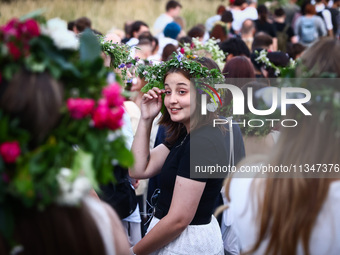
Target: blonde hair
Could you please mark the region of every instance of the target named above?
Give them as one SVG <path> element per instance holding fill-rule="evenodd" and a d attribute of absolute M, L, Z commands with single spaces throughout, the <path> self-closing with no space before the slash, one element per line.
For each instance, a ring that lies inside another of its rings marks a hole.
<path fill-rule="evenodd" d="M 269 179 L 264 180 L 265 193 L 256 192 L 252 202 L 259 204 L 257 218 L 258 236 L 252 249 L 244 254 L 251 254 L 259 248 L 263 241 L 268 239 L 268 244 L 264 254 L 282 254 L 296 255 L 298 244 L 302 244 L 304 254 L 310 254 L 309 247 L 309 242 L 316 219 L 328 194 L 329 187 L 334 178 L 308 178 L 308 173 L 303 172 L 299 174 L 295 173 L 294 178 L 276 178 L 278 174 L 272 174 Z M 299 116 L 300 111 L 296 109 L 291 109 L 287 118 L 299 119 L 299 123 L 296 127 L 283 129 L 276 147 L 266 161 L 272 165 L 294 165 L 298 166 L 302 164 L 339 164 L 340 138 L 335 132 L 334 121 L 335 114 L 332 109 L 320 111 L 316 105 L 308 107 L 313 116 Z M 340 76 L 340 64 L 335 62 L 339 60 L 340 42 L 333 39 L 322 39 L 309 48 L 302 57 L 302 62 L 308 70 L 315 70 L 315 77 L 325 72 L 333 72 Z M 226 197 L 230 199 L 229 194 L 230 178 L 226 184 Z M 253 182 L 253 189 L 259 188 Z"/>

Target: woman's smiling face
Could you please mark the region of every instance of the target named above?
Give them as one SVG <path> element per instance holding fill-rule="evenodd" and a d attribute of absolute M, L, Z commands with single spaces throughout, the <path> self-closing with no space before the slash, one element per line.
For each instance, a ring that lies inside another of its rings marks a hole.
<path fill-rule="evenodd" d="M 164 103 L 166 108 L 170 115 L 172 121 L 182 123 L 184 124 L 189 133 L 190 127 L 190 117 L 194 111 L 196 107 L 195 103 L 190 104 L 191 100 L 196 99 L 196 92 L 194 88 L 193 90 L 193 85 L 191 85 L 190 80 L 186 78 L 183 74 L 178 72 L 176 73 L 171 73 L 166 76 L 164 84 L 165 92 L 165 96 Z"/>

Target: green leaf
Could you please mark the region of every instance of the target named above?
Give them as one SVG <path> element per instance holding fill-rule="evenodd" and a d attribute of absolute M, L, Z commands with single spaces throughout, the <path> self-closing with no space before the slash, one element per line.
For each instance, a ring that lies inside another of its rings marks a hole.
<path fill-rule="evenodd" d="M 29 19 L 35 19 L 42 15 L 46 10 L 45 8 L 43 9 L 44 8 L 36 10 L 35 10 L 19 18 L 21 19 L 18 19 L 22 22 Z"/>
<path fill-rule="evenodd" d="M 95 177 L 95 172 L 93 168 L 93 155 L 84 151 L 80 149 L 78 149 L 78 150 L 75 154 L 75 155 L 72 168 L 74 176 L 73 177 L 79 176 L 81 172 L 82 173 L 89 179 L 92 185 L 92 187 L 96 189 L 98 186 L 98 184 Z"/>
<path fill-rule="evenodd" d="M 100 46 L 97 38 L 90 29 L 87 29 L 81 34 L 80 39 L 80 60 L 84 62 L 91 62 L 95 60 L 100 57 L 101 52 L 101 48 Z"/>

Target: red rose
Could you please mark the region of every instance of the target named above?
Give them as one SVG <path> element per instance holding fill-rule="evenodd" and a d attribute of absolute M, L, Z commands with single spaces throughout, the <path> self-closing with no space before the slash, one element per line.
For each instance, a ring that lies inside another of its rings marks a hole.
<path fill-rule="evenodd" d="M 111 130 L 115 130 L 121 127 L 123 123 L 122 120 L 123 115 L 124 113 L 124 109 L 121 107 L 116 107 L 112 109 L 108 115 L 107 123 L 107 127 Z"/>
<path fill-rule="evenodd" d="M 40 31 L 38 23 L 33 19 L 29 19 L 24 23 L 22 24 L 21 28 L 23 33 L 27 33 L 31 38 L 34 37 L 38 36 L 40 35 Z"/>
<path fill-rule="evenodd" d="M 5 142 L 0 145 L 0 154 L 2 157 L 5 163 L 14 163 L 21 152 L 19 143 L 16 141 L 12 142 Z"/>
<path fill-rule="evenodd" d="M 93 111 L 94 105 L 95 105 L 95 101 L 91 99 L 75 98 L 69 98 L 67 101 L 67 107 L 69 111 L 72 118 L 76 119 L 80 119 L 85 118 L 85 117 L 90 115 Z"/>
<path fill-rule="evenodd" d="M 105 105 L 99 105 L 95 110 L 93 114 L 92 119 L 96 128 L 103 128 L 107 127 L 107 122 L 108 116 L 110 113 L 110 108 L 109 108 Z"/>
<path fill-rule="evenodd" d="M 185 52 L 184 48 L 181 48 L 180 51 L 180 53 L 184 54 Z"/>
<path fill-rule="evenodd" d="M 12 42 L 8 42 L 10 43 L 7 43 L 7 48 L 8 46 L 9 51 L 12 56 L 14 60 L 18 60 L 21 56 L 21 52 L 19 48 Z"/>
<path fill-rule="evenodd" d="M 121 106 L 123 104 L 124 100 L 124 99 L 121 95 L 121 88 L 119 84 L 117 83 L 113 83 L 108 86 L 104 88 L 102 92 L 103 96 L 107 99 L 107 104 L 108 102 L 109 107 Z"/>

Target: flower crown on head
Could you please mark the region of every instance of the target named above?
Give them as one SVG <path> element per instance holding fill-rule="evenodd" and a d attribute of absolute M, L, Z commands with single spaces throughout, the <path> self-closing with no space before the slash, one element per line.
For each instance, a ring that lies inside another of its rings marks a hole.
<path fill-rule="evenodd" d="M 132 48 L 128 45 L 121 43 L 115 43 L 106 39 L 105 36 L 98 36 L 100 43 L 102 51 L 107 55 L 111 57 L 111 64 L 110 62 L 111 67 L 115 68 L 119 68 L 121 72 L 123 81 L 128 83 L 132 82 L 131 78 L 127 78 L 127 71 L 131 71 L 132 67 L 133 69 L 140 59 L 138 57 L 134 58 L 131 57 L 131 50 Z M 133 47 L 138 50 L 139 48 L 137 47 Z"/>
<path fill-rule="evenodd" d="M 1 86 L 8 86 L 0 93 L 5 93 L 11 84 L 12 77 L 21 70 L 25 69 L 33 74 L 48 73 L 55 79 L 64 84 L 65 102 L 60 110 L 61 116 L 56 127 L 51 130 L 43 143 L 32 148 L 33 135 L 21 126 L 20 120 L 0 109 L 0 205 L 1 210 L 0 221 L 4 223 L 0 229 L 4 236 L 11 238 L 15 216 L 23 208 L 32 208 L 40 210 L 53 203 L 68 205 L 79 204 L 80 200 L 89 189 L 114 180 L 113 172 L 114 164 L 118 164 L 128 168 L 132 163 L 133 159 L 120 129 L 123 123 L 123 98 L 121 94 L 122 89 L 119 83 L 114 82 L 107 85 L 107 70 L 104 66 L 99 43 L 91 31 L 85 31 L 78 41 L 74 34 L 65 30 L 66 23 L 57 18 L 46 22 L 39 16 L 34 18 L 24 19 L 13 19 L 0 28 L 0 48 Z"/>
<path fill-rule="evenodd" d="M 272 63 L 267 56 L 268 52 L 265 50 L 261 50 L 260 52 L 256 51 L 255 50 L 255 54 L 257 54 L 257 58 L 254 60 L 258 63 L 262 63 L 267 67 L 273 68 L 275 71 L 275 75 L 278 76 L 281 74 L 284 74 L 288 72 L 286 71 L 293 70 L 296 66 L 296 61 L 295 61 L 291 58 L 290 57 L 288 66 L 284 67 L 279 67 Z"/>
<path fill-rule="evenodd" d="M 185 55 L 192 56 L 205 57 L 203 56 L 207 54 L 205 53 L 207 52 L 211 54 L 211 58 L 215 61 L 221 70 L 223 69 L 225 62 L 226 54 L 219 48 L 218 43 L 220 41 L 213 38 L 211 38 L 204 44 L 197 38 L 192 38 L 192 42 L 191 44 L 188 43 L 184 43 L 182 48 L 180 50 L 181 53 Z"/>
<path fill-rule="evenodd" d="M 182 69 L 187 71 L 191 74 L 193 78 L 198 79 L 204 79 L 204 81 L 195 81 L 195 86 L 200 93 L 207 93 L 213 100 L 215 105 L 217 106 L 217 101 L 215 100 L 216 96 L 222 106 L 222 102 L 218 93 L 213 87 L 213 84 L 209 85 L 209 82 L 223 81 L 224 77 L 219 70 L 215 69 L 210 70 L 206 67 L 202 66 L 199 62 L 192 60 L 199 57 L 189 55 L 185 56 L 181 53 L 174 53 L 173 58 L 167 61 L 154 65 L 146 65 L 142 67 L 137 68 L 137 74 L 145 78 L 145 80 L 147 83 L 140 91 L 145 93 L 154 87 L 157 87 L 164 90 L 164 76 L 170 69 L 175 68 Z M 215 108 L 213 111 L 217 110 Z"/>

